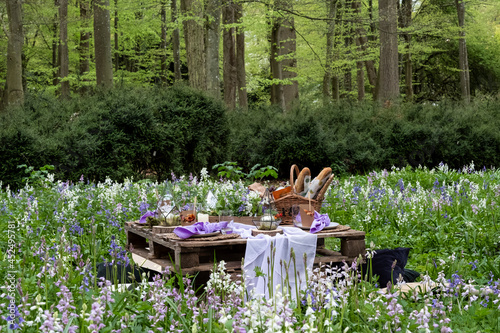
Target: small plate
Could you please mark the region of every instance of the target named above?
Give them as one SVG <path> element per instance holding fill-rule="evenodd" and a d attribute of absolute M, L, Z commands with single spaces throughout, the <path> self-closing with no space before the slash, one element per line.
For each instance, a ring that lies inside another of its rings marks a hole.
<path fill-rule="evenodd" d="M 196 234 L 189 237 L 190 238 L 198 238 L 207 237 L 211 237 L 219 235 L 221 235 L 220 231 L 216 231 L 218 232 L 214 232 L 205 234 Z"/>
<path fill-rule="evenodd" d="M 332 222 L 331 222 L 329 226 L 323 228 L 322 230 L 327 230 L 332 229 L 338 226 L 339 224 L 340 223 Z M 298 227 L 304 230 L 310 230 L 311 227 L 306 227 L 300 226 Z"/>

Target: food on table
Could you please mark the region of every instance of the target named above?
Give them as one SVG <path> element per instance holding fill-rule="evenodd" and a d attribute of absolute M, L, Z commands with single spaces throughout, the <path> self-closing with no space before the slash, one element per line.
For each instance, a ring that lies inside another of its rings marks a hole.
<path fill-rule="evenodd" d="M 192 214 L 188 214 L 185 216 L 181 215 L 182 220 L 183 222 L 187 222 L 191 223 L 191 222 L 195 221 L 196 218 L 195 214 L 190 213 Z"/>
<path fill-rule="evenodd" d="M 304 211 L 306 214 L 306 215 L 310 216 L 314 216 L 314 210 L 310 210 L 304 209 Z"/>
<path fill-rule="evenodd" d="M 302 170 L 299 174 L 296 181 L 295 187 L 295 191 L 296 193 L 300 193 L 304 191 L 305 189 L 304 183 L 306 176 L 310 176 L 309 177 L 310 180 L 311 173 L 309 168 L 306 167 L 302 169 Z"/>
<path fill-rule="evenodd" d="M 313 179 L 309 185 L 308 191 L 305 196 L 309 197 L 313 200 L 317 194 L 322 187 L 326 182 L 329 177 L 330 177 L 332 173 L 332 169 L 329 167 L 325 167 L 320 173 L 317 177 Z"/>

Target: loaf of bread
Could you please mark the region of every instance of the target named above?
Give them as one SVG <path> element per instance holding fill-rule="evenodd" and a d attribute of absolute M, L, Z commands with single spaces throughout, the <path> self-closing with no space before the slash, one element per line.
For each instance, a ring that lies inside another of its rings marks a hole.
<path fill-rule="evenodd" d="M 333 170 L 329 167 L 325 167 L 320 173 L 317 177 L 316 177 L 310 182 L 308 190 L 305 196 L 314 199 L 327 180 L 331 175 Z"/>
<path fill-rule="evenodd" d="M 310 169 L 306 167 L 302 169 L 302 170 L 299 174 L 295 183 L 295 193 L 300 193 L 304 191 L 304 181 L 306 177 L 311 175 Z"/>

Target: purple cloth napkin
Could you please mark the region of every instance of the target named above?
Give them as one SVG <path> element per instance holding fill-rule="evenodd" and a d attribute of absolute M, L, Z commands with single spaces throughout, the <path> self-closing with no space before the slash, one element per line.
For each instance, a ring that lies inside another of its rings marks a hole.
<path fill-rule="evenodd" d="M 319 213 L 315 211 L 314 214 L 314 219 L 311 225 L 310 232 L 311 233 L 315 233 L 320 231 L 324 228 L 328 226 L 329 226 L 331 221 L 328 215 L 329 214 L 319 214 Z"/>
<path fill-rule="evenodd" d="M 140 218 L 139 223 L 146 223 L 147 219 L 147 217 L 152 216 L 156 215 L 155 214 L 155 211 L 148 211 Z"/>
<path fill-rule="evenodd" d="M 194 235 L 207 234 L 215 232 L 227 227 L 229 222 L 220 222 L 216 223 L 204 222 L 197 222 L 192 225 L 183 227 L 178 227 L 174 229 L 174 233 L 181 239 L 186 239 Z"/>

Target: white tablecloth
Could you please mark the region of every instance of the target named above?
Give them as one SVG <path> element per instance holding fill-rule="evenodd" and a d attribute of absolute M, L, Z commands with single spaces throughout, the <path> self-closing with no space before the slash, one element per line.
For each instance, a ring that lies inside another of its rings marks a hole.
<path fill-rule="evenodd" d="M 285 234 L 279 234 L 272 237 L 265 235 L 252 236 L 250 231 L 256 227 L 232 222 L 233 232 L 239 233 L 242 238 L 247 238 L 246 251 L 244 261 L 243 272 L 245 275 L 246 287 L 250 298 L 261 296 L 269 297 L 269 289 L 268 282 L 271 277 L 271 271 L 273 278 L 273 282 L 271 286 L 273 293 L 280 292 L 289 292 L 282 289 L 287 275 L 285 268 L 280 261 L 286 262 L 288 266 L 289 291 L 294 300 L 296 297 L 296 286 L 303 291 L 307 286 L 307 282 L 305 278 L 306 269 L 312 270 L 313 265 L 316 252 L 317 235 L 308 233 L 298 228 L 288 227 L 282 228 Z M 259 267 L 265 276 L 256 276 L 255 267 Z M 291 251 L 293 247 L 295 255 L 295 268 L 291 257 Z M 273 257 L 271 251 L 271 243 L 275 249 Z M 269 267 L 268 260 L 274 263 L 273 267 Z M 304 254 L 307 258 L 306 266 L 304 263 Z"/>

